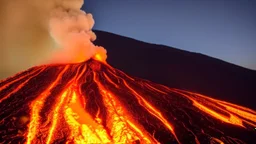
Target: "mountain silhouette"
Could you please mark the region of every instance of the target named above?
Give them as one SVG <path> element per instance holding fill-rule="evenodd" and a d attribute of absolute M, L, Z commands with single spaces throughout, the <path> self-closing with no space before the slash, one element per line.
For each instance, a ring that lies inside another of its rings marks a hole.
<path fill-rule="evenodd" d="M 107 60 L 109 64 L 125 72 L 129 75 L 149 80 L 172 88 L 176 88 L 204 94 L 219 99 L 242 105 L 256 110 L 255 95 L 256 97 L 256 71 L 244 68 L 221 60 L 197 53 L 190 52 L 167 46 L 147 43 L 130 38 L 107 32 L 95 30 L 97 37 L 95 44 L 103 46 L 108 50 L 108 58 Z"/>

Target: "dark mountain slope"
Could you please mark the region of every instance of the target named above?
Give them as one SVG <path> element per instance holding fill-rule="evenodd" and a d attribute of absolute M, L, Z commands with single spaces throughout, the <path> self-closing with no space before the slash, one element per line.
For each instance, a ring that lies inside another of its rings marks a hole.
<path fill-rule="evenodd" d="M 47 65 L 34 67 L 5 80 L 0 82 L 0 144 L 7 144 L 12 143 L 17 144 L 21 143 L 32 144 L 89 144 L 93 143 L 114 144 L 189 144 L 207 144 L 209 143 L 242 144 L 246 143 L 251 144 L 255 143 L 256 111 L 212 98 L 200 94 L 182 90 L 170 88 L 138 78 L 134 78 L 127 75 L 123 72 L 108 65 L 95 60 L 88 60 L 90 61 L 75 64 Z"/>
<path fill-rule="evenodd" d="M 95 44 L 103 46 L 108 50 L 108 63 L 117 68 L 133 76 L 134 76 L 150 80 L 154 82 L 163 84 L 170 87 L 178 88 L 192 91 L 212 96 L 212 97 L 225 100 L 252 108 L 256 109 L 255 99 L 256 93 L 256 71 L 251 70 L 210 57 L 201 54 L 189 52 L 166 46 L 146 43 L 129 38 L 106 32 L 100 31 L 95 31 L 97 36 Z"/>

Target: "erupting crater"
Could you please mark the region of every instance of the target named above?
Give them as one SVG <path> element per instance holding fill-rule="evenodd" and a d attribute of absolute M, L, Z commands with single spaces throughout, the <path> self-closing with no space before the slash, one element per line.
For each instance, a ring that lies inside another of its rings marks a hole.
<path fill-rule="evenodd" d="M 34 67 L 18 74 L 5 80 L 0 83 L 0 143 L 25 143 L 29 144 L 42 143 L 50 144 L 55 143 L 82 143 L 149 143 L 204 143 L 252 143 L 256 135 L 254 128 L 256 127 L 256 111 L 240 106 L 188 91 L 170 88 L 141 79 L 131 77 L 120 71 L 112 67 L 105 62 L 100 62 L 101 58 L 96 56 L 97 61 L 92 59 L 86 62 L 74 64 L 46 65 Z"/>

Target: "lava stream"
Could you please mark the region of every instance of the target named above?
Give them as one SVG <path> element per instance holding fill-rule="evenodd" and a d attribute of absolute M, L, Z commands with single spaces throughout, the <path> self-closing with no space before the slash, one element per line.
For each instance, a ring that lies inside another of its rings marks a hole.
<path fill-rule="evenodd" d="M 254 130 L 256 126 L 256 113 L 254 110 L 199 94 L 183 90 L 166 87 L 149 81 L 131 77 L 124 73 L 112 67 L 105 62 L 100 62 L 101 56 L 95 56 L 95 60 L 90 60 L 83 63 L 59 65 L 48 65 L 35 67 L 5 80 L 0 83 L 0 143 L 44 143 L 48 144 L 57 143 L 138 143 L 205 143 L 251 143 L 256 135 Z"/>

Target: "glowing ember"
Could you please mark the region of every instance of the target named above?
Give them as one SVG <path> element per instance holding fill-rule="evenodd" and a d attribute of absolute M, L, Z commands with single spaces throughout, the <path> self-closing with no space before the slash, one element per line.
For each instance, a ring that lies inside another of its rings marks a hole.
<path fill-rule="evenodd" d="M 90 60 L 85 63 L 60 65 L 54 65 L 35 67 L 3 81 L 0 84 L 0 143 L 25 143 L 29 144 L 40 143 L 75 143 L 79 144 L 90 143 L 190 143 L 250 143 L 255 136 L 256 124 L 256 111 L 240 106 L 198 94 L 182 90 L 169 88 L 143 80 L 130 77 L 124 73 L 118 70 L 113 68 L 106 63 L 104 55 L 106 52 L 99 48 L 98 52 L 94 57 L 95 60 Z"/>

